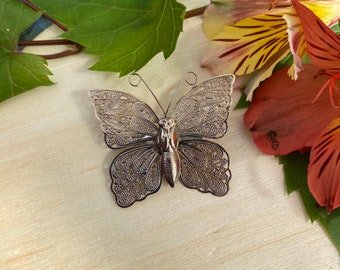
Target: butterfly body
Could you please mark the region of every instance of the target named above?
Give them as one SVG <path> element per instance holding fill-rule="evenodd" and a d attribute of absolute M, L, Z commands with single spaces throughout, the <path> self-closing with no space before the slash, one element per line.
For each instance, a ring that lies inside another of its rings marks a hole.
<path fill-rule="evenodd" d="M 112 181 L 111 189 L 119 206 L 126 207 L 144 199 L 149 195 L 159 191 L 163 175 L 172 188 L 178 178 L 185 186 L 204 192 L 209 192 L 217 196 L 223 196 L 228 192 L 231 175 L 229 168 L 229 157 L 226 151 L 219 145 L 203 138 L 220 138 L 227 132 L 227 121 L 231 98 L 232 85 L 234 81 L 234 75 L 222 75 L 193 86 L 176 104 L 170 118 L 166 114 L 160 120 L 151 108 L 144 102 L 126 93 L 112 90 L 93 90 L 89 92 L 97 116 L 101 123 L 102 130 L 105 134 L 105 142 L 111 149 L 127 148 L 113 160 L 110 169 L 110 173 Z"/>
<path fill-rule="evenodd" d="M 178 137 L 175 129 L 176 123 L 175 119 L 171 118 L 163 118 L 159 120 L 159 131 L 157 139 L 157 144 L 159 148 L 162 155 L 162 171 L 167 181 L 171 187 L 174 187 L 175 181 L 179 177 L 180 173 L 180 158 L 177 150 L 179 143 Z"/>

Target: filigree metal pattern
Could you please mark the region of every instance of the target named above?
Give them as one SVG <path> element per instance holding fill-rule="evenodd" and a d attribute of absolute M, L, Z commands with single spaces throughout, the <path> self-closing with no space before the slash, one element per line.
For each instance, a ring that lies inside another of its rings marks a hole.
<path fill-rule="evenodd" d="M 231 85 L 234 80 L 232 76 L 221 76 L 213 78 L 193 87 L 187 94 L 180 99 L 174 110 L 174 118 L 176 119 L 178 132 L 183 136 L 193 136 L 213 138 L 218 138 L 224 136 L 227 130 L 227 126 L 226 122 L 228 117 L 229 106 L 231 102 L 230 90 Z M 226 87 L 228 84 L 230 87 Z"/>
<path fill-rule="evenodd" d="M 156 137 L 158 132 L 158 118 L 153 111 L 148 105 L 136 98 L 128 94 L 122 92 L 109 90 L 92 90 L 90 93 L 93 104 L 95 108 L 96 114 L 102 123 L 102 129 L 105 134 L 105 141 L 110 148 L 120 148 L 139 141 L 151 139 Z"/>
<path fill-rule="evenodd" d="M 224 196 L 228 191 L 229 187 L 228 182 L 230 181 L 231 175 L 229 168 L 229 157 L 226 151 L 220 146 L 212 142 L 200 140 L 194 140 L 190 141 L 182 141 L 178 149 L 181 159 L 181 170 L 182 182 L 188 187 L 197 189 L 203 192 L 209 192 L 218 196 Z"/>
<path fill-rule="evenodd" d="M 126 207 L 130 205 L 135 201 L 144 199 L 147 195 L 155 192 L 160 188 L 162 175 L 161 169 L 160 156 L 157 149 L 153 146 L 139 146 L 141 147 L 132 148 L 123 152 L 116 157 L 112 163 L 110 168 L 112 181 L 112 186 L 111 184 L 112 191 L 116 196 L 116 200 L 119 205 L 123 207 Z"/>
<path fill-rule="evenodd" d="M 147 104 L 128 94 L 119 91 L 107 90 L 96 90 L 90 91 L 90 96 L 98 118 L 101 122 L 101 127 L 105 134 L 105 141 L 110 148 L 118 148 L 127 147 L 128 149 L 119 154 L 113 161 L 110 168 L 112 183 L 111 187 L 119 206 L 124 207 L 130 206 L 136 201 L 144 200 L 148 195 L 156 192 L 160 187 L 163 175 L 172 187 L 175 183 L 176 179 L 180 178 L 185 186 L 196 189 L 202 192 L 209 192 L 218 196 L 223 196 L 228 192 L 231 175 L 229 168 L 229 157 L 226 151 L 218 144 L 202 139 L 205 138 L 218 138 L 224 136 L 227 130 L 227 121 L 231 98 L 232 85 L 234 80 L 234 75 L 225 75 L 210 79 L 192 87 L 178 102 L 175 106 L 171 117 L 167 117 L 168 110 L 164 111 L 165 116 L 159 119 Z M 135 86 L 140 82 L 130 83 Z"/>

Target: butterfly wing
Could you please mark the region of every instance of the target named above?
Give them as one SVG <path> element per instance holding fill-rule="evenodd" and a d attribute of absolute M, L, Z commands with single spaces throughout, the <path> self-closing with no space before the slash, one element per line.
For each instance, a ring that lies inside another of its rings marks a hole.
<path fill-rule="evenodd" d="M 201 140 L 186 140 L 182 141 L 178 149 L 181 159 L 181 175 L 182 181 L 186 187 L 197 189 L 202 192 L 209 192 L 215 195 L 222 196 L 228 192 L 229 186 L 229 182 L 231 178 L 231 173 L 229 169 L 229 157 L 226 151 L 222 147 L 215 143 Z"/>
<path fill-rule="evenodd" d="M 137 142 L 153 139 L 157 135 L 158 129 L 158 118 L 153 111 L 148 105 L 136 98 L 128 94 L 119 91 L 105 90 L 91 90 L 89 93 L 98 118 L 102 122 L 101 127 L 105 134 L 105 141 L 110 148 L 120 148 L 131 144 Z"/>
<path fill-rule="evenodd" d="M 176 120 L 177 133 L 181 138 L 190 137 L 199 137 L 218 138 L 223 136 L 227 130 L 227 120 L 231 99 L 232 85 L 234 81 L 234 75 L 223 75 L 208 80 L 196 85 L 178 101 L 174 111 L 174 117 Z"/>
<path fill-rule="evenodd" d="M 117 204 L 122 207 L 127 207 L 131 205 L 136 201 L 139 201 L 145 199 L 147 195 L 154 193 L 160 188 L 162 176 L 161 167 L 161 156 L 155 146 L 146 143 L 146 145 L 135 147 L 127 150 L 119 154 L 114 160 L 111 165 L 110 171 L 111 173 L 112 183 L 111 188 L 116 197 Z"/>

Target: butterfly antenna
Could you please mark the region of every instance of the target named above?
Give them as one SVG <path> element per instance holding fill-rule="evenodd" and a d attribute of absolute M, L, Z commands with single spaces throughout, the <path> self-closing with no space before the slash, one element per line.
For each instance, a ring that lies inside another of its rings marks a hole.
<path fill-rule="evenodd" d="M 139 74 L 134 72 L 135 73 L 131 73 L 129 77 L 129 82 L 131 86 L 136 87 L 143 83 L 144 85 L 149 91 L 152 95 L 156 101 L 158 105 L 162 111 L 165 116 L 166 114 L 164 110 L 156 96 L 148 85 Z"/>
<path fill-rule="evenodd" d="M 166 117 L 172 104 L 178 90 L 183 81 L 185 81 L 188 85 L 192 86 L 196 84 L 197 82 L 197 74 L 191 71 L 189 71 L 184 75 L 182 79 L 178 84 L 173 94 L 166 111 L 165 113 L 165 117 Z"/>

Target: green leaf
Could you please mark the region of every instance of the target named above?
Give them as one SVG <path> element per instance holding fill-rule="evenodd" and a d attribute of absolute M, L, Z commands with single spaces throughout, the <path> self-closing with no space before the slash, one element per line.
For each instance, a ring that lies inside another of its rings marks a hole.
<path fill-rule="evenodd" d="M 276 65 L 273 71 L 274 72 L 279 69 L 283 67 L 288 65 L 289 66 L 293 64 L 294 63 L 294 59 L 292 55 L 293 54 L 290 54 L 288 55 Z"/>
<path fill-rule="evenodd" d="M 119 72 L 122 76 L 137 70 L 144 66 L 154 56 L 162 51 L 165 58 L 169 57 L 175 48 L 178 37 L 182 29 L 185 12 L 185 7 L 174 0 L 118 0 L 114 1 L 110 0 L 54 0 L 52 5 L 49 1 L 43 0 L 31 0 L 34 4 L 43 9 L 51 16 L 66 26 L 70 30 L 63 35 L 63 37 L 83 45 L 86 53 L 92 54 L 100 57 L 99 61 L 89 69 L 93 70 Z"/>
<path fill-rule="evenodd" d="M 238 101 L 238 102 L 235 107 L 234 110 L 239 109 L 248 108 L 250 106 L 251 102 L 249 101 L 247 101 L 247 97 L 243 92 L 241 96 Z"/>
<path fill-rule="evenodd" d="M 295 152 L 285 156 L 279 157 L 279 161 L 283 166 L 286 182 L 287 193 L 290 193 L 294 191 L 298 191 L 304 204 L 306 211 L 312 222 L 317 220 L 321 223 L 331 239 L 340 252 L 340 208 L 335 210 L 329 215 L 324 207 L 319 207 L 316 201 L 310 192 L 308 187 L 307 176 L 307 169 L 309 161 L 309 153 L 301 154 Z"/>
<path fill-rule="evenodd" d="M 335 25 L 331 27 L 332 30 L 339 35 L 340 33 L 340 21 L 339 19 L 338 24 L 335 24 Z"/>
<path fill-rule="evenodd" d="M 340 210 L 339 208 L 334 210 L 331 214 L 327 214 L 326 211 L 324 211 L 320 212 L 320 216 L 319 220 L 320 222 L 324 227 L 328 233 L 331 239 L 339 251 L 340 253 Z"/>
<path fill-rule="evenodd" d="M 309 161 L 309 153 L 301 154 L 295 152 L 285 156 L 278 157 L 280 164 L 283 164 L 283 168 L 285 176 L 286 183 L 286 187 L 288 194 L 294 191 L 299 191 L 304 205 L 307 213 L 311 221 L 315 221 L 319 217 L 316 210 L 318 205 L 316 201 L 310 192 L 308 187 L 307 180 L 307 169 Z"/>
<path fill-rule="evenodd" d="M 24 54 L 17 50 L 17 44 L 20 34 L 42 15 L 40 12 L 36 12 L 24 5 L 16 1 L 10 0 L 2 0 L 0 4 L 0 89 L 0 101 L 2 101 L 16 95 L 41 85 L 49 85 L 53 84 L 48 77 L 51 73 L 46 67 L 46 61 L 42 58 L 36 55 Z"/>

